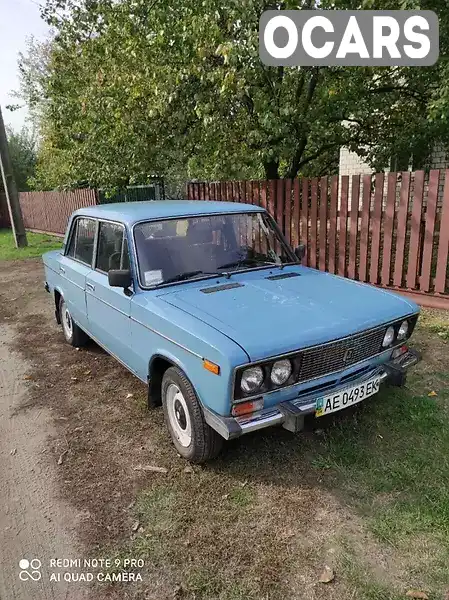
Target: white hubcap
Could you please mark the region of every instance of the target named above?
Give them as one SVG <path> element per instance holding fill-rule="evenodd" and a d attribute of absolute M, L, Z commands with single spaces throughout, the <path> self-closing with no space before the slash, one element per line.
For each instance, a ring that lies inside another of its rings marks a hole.
<path fill-rule="evenodd" d="M 62 323 L 65 333 L 68 338 L 71 338 L 73 333 L 73 324 L 70 313 L 65 303 L 64 302 L 62 309 Z"/>
<path fill-rule="evenodd" d="M 167 388 L 166 397 L 166 403 L 168 416 L 171 428 L 180 444 L 184 447 L 188 447 L 190 445 L 192 437 L 192 432 L 191 421 L 187 405 L 184 396 L 176 384 L 171 383 Z"/>

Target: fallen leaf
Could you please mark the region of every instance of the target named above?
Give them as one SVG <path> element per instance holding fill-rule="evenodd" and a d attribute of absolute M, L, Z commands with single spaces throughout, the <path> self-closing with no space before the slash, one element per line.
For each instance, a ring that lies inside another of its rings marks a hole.
<path fill-rule="evenodd" d="M 59 457 L 57 463 L 58 465 L 62 465 L 63 464 L 64 456 L 67 454 L 68 450 L 65 450 Z"/>
<path fill-rule="evenodd" d="M 146 471 L 162 473 L 167 473 L 168 469 L 164 467 L 155 466 L 151 465 L 138 465 L 133 468 L 136 471 Z"/>
<path fill-rule="evenodd" d="M 132 530 L 133 532 L 137 532 L 140 526 L 140 522 L 138 520 L 133 523 Z"/>
<path fill-rule="evenodd" d="M 177 585 L 174 590 L 173 593 L 173 598 L 177 599 L 182 597 L 184 594 L 184 589 L 182 585 Z"/>
<path fill-rule="evenodd" d="M 406 592 L 406 596 L 410 598 L 422 600 L 428 600 L 428 596 L 425 592 L 417 590 L 409 590 Z"/>
<path fill-rule="evenodd" d="M 17 451 L 17 449 L 15 448 L 11 450 L 10 453 L 11 455 L 15 455 Z"/>
<path fill-rule="evenodd" d="M 126 400 L 127 399 L 133 398 L 133 394 L 132 393 L 128 393 L 126 396 Z"/>
<path fill-rule="evenodd" d="M 324 583 L 329 583 L 333 581 L 335 577 L 335 574 L 333 569 L 326 565 L 325 566 L 319 578 L 319 582 Z"/>
<path fill-rule="evenodd" d="M 436 392 L 432 390 L 432 392 L 431 390 L 428 394 L 429 397 L 433 397 L 437 396 L 437 392 Z"/>

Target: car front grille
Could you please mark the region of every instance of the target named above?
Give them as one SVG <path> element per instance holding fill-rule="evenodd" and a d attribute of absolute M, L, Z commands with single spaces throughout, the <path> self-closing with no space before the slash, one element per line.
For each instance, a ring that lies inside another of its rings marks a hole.
<path fill-rule="evenodd" d="M 382 341 L 387 327 L 383 327 L 373 330 L 354 335 L 350 337 L 323 345 L 307 349 L 301 352 L 301 363 L 298 380 L 301 382 L 324 376 L 331 373 L 342 370 L 352 365 L 367 359 L 378 354 L 381 350 Z"/>

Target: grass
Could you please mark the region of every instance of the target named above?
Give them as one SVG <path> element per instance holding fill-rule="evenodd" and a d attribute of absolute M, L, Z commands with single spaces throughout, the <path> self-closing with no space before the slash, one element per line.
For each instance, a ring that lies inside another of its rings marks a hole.
<path fill-rule="evenodd" d="M 27 232 L 28 246 L 23 248 L 16 248 L 15 245 L 12 230 L 6 229 L 0 229 L 0 261 L 5 260 L 11 260 L 40 257 L 44 252 L 61 248 L 62 244 L 62 239 L 50 235 L 44 234 Z"/>

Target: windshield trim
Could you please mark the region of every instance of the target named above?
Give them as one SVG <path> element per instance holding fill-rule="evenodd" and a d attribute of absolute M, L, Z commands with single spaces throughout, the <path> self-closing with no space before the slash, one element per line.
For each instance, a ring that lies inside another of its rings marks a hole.
<path fill-rule="evenodd" d="M 290 246 L 287 242 L 281 230 L 276 222 L 266 209 L 259 207 L 255 210 L 251 210 L 210 212 L 205 212 L 194 214 L 178 215 L 174 216 L 142 219 L 132 224 L 131 230 L 133 258 L 136 266 L 137 280 L 140 289 L 147 291 L 155 290 L 170 286 L 175 286 L 191 282 L 223 277 L 227 274 L 234 274 L 270 268 L 279 268 L 290 263 L 281 263 L 278 265 L 271 264 L 252 267 L 248 267 L 227 271 L 226 270 L 221 274 L 207 275 L 195 277 L 183 281 L 164 283 L 164 282 L 150 286 L 144 286 L 141 280 L 139 261 L 137 254 L 137 246 L 135 240 L 135 227 L 144 223 L 167 221 L 168 220 L 177 220 L 186 218 L 197 218 L 211 216 L 226 215 L 265 214 L 279 237 L 282 245 L 290 257 L 299 264 Z"/>

